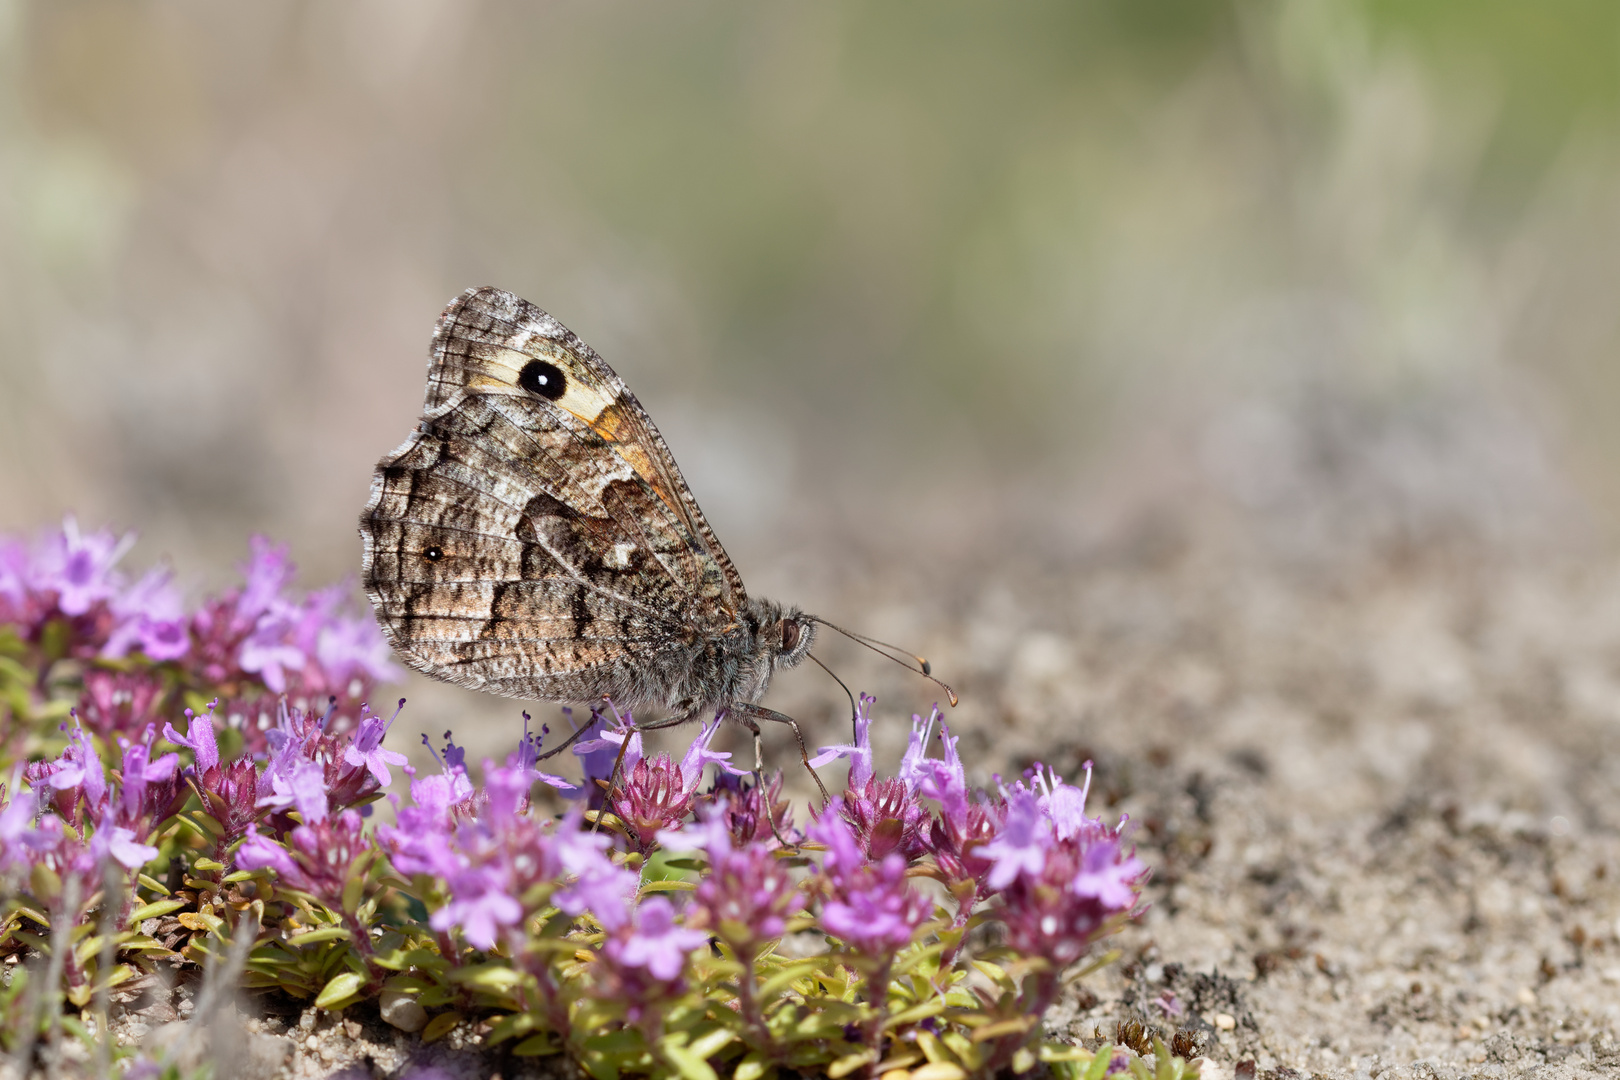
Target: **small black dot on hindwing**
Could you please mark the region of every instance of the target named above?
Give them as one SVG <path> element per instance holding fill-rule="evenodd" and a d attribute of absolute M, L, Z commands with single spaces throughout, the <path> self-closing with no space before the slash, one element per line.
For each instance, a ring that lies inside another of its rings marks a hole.
<path fill-rule="evenodd" d="M 424 557 L 431 562 L 435 562 L 442 558 L 444 553 L 440 547 L 433 545 L 425 549 L 423 553 Z"/>
<path fill-rule="evenodd" d="M 555 365 L 543 360 L 531 360 L 524 365 L 519 375 L 518 383 L 521 388 L 544 398 L 555 401 L 565 394 L 567 386 L 563 372 Z"/>

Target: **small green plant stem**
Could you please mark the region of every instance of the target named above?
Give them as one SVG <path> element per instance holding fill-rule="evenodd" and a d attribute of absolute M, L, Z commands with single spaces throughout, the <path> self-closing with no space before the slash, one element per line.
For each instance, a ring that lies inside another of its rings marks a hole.
<path fill-rule="evenodd" d="M 549 957 L 531 955 L 524 958 L 524 965 L 534 977 L 542 999 L 543 1010 L 547 1024 L 562 1039 L 566 1041 L 570 1028 L 568 1008 L 556 979 Z"/>
<path fill-rule="evenodd" d="M 866 1077 L 876 1077 L 876 1066 L 883 1060 L 883 1034 L 888 1015 L 888 990 L 894 957 L 892 953 L 884 953 L 874 964 L 867 978 L 867 993 L 873 1014 L 861 1025 L 861 1043 L 871 1048 L 873 1055 L 863 1071 Z"/>
<path fill-rule="evenodd" d="M 1021 1013 L 1037 1017 L 1044 1016 L 1047 1010 L 1057 999 L 1061 992 L 1060 971 L 1049 968 L 1033 975 L 1034 991 L 1032 997 L 1021 1002 Z M 1031 1033 L 1039 1034 L 1041 1027 L 1038 1019 L 1030 1032 L 1006 1035 L 996 1040 L 996 1047 L 984 1066 L 984 1074 L 993 1076 L 1010 1064 L 1014 1056 L 1020 1048 L 1030 1041 Z"/>
<path fill-rule="evenodd" d="M 978 898 L 976 882 L 969 881 L 957 883 L 949 889 L 956 904 L 956 912 L 948 931 L 964 931 L 971 917 Z M 946 946 L 940 957 L 940 969 L 947 970 L 953 966 L 966 940 L 966 934 L 959 934 L 952 943 Z"/>
<path fill-rule="evenodd" d="M 745 952 L 737 949 L 734 943 L 733 952 L 742 969 L 738 981 L 738 1000 L 739 1012 L 754 1034 L 758 1046 L 771 1060 L 775 1060 L 778 1050 L 775 1040 L 766 1022 L 757 997 L 757 983 L 755 967 L 759 949 L 754 946 Z"/>

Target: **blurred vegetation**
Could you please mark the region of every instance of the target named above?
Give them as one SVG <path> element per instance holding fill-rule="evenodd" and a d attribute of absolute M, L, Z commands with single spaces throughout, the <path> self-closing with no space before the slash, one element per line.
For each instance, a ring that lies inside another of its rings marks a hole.
<path fill-rule="evenodd" d="M 377 0 L 341 5 L 12 0 L 0 9 L 0 381 L 0 526 L 28 526 L 65 508 L 139 527 L 182 561 L 222 564 L 248 527 L 288 536 L 317 577 L 354 565 L 353 521 L 376 457 L 402 438 L 416 412 L 427 332 L 441 305 L 467 284 L 499 283 L 550 309 L 618 366 L 661 422 L 727 542 L 746 547 L 792 517 L 784 491 L 831 490 L 854 505 L 883 505 L 900 490 L 951 491 L 952 502 L 906 502 L 941 531 L 957 527 L 975 490 L 1078 474 L 1105 449 L 1197 403 L 1242 395 L 1268 380 L 1324 373 L 1376 399 L 1479 386 L 1533 386 L 1568 424 L 1565 448 L 1610 503 L 1620 330 L 1612 297 L 1619 226 L 1620 7 L 1595 0 L 1073 3 L 525 3 Z"/>

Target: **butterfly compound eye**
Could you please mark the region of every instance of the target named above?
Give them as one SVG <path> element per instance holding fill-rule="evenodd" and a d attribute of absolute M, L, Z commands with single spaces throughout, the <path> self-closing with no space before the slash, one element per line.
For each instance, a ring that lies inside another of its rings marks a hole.
<path fill-rule="evenodd" d="M 567 387 L 564 375 L 560 368 L 544 360 L 530 360 L 522 369 L 517 382 L 521 388 L 544 398 L 555 401 L 565 393 Z"/>
<path fill-rule="evenodd" d="M 799 642 L 802 633 L 800 625 L 796 621 L 784 620 L 781 625 L 782 629 L 782 652 L 792 652 Z"/>

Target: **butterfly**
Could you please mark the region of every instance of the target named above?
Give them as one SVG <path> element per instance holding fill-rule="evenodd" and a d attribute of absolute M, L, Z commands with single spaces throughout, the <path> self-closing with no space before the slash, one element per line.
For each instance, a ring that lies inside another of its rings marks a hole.
<path fill-rule="evenodd" d="M 416 430 L 377 466 L 359 528 L 364 547 L 362 581 L 389 644 L 409 666 L 437 679 L 503 696 L 590 705 L 607 698 L 617 706 L 663 713 L 640 730 L 669 727 L 722 712 L 754 733 L 757 778 L 761 766 L 760 721 L 780 722 L 793 730 L 808 769 L 808 752 L 796 720 L 760 705 L 775 673 L 805 661 L 823 624 L 871 646 L 875 643 L 791 606 L 750 595 L 696 502 L 662 436 L 625 383 L 591 348 L 544 311 L 511 293 L 487 286 L 466 291 L 444 310 L 433 333 L 423 414 Z"/>

